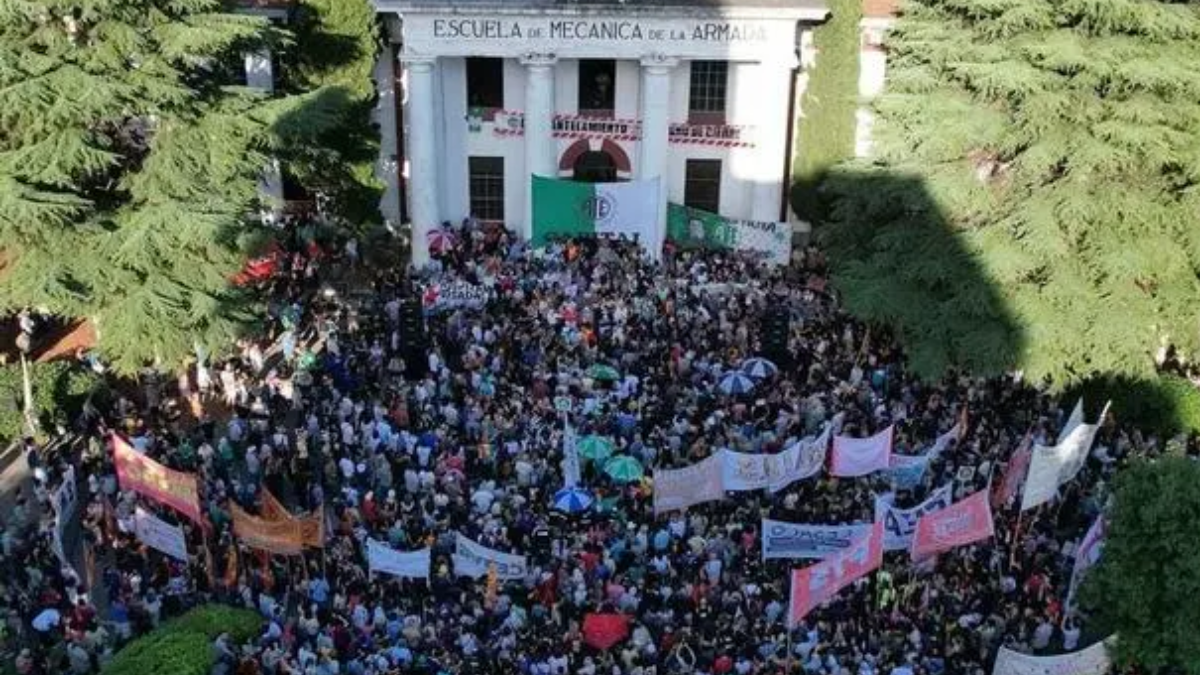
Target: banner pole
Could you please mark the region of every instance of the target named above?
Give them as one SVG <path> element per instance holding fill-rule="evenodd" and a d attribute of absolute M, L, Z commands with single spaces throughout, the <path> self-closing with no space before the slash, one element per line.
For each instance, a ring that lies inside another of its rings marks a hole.
<path fill-rule="evenodd" d="M 1010 554 L 1008 564 L 1009 572 L 1014 567 L 1016 551 L 1019 539 L 1022 523 L 1023 511 L 1019 511 L 1017 521 L 1010 540 Z"/>

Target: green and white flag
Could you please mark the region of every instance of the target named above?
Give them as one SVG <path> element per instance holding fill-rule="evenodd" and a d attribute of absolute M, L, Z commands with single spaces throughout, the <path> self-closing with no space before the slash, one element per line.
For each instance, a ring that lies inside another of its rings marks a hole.
<path fill-rule="evenodd" d="M 785 265 L 790 261 L 792 239 L 790 225 L 783 223 L 729 219 L 712 213 L 676 204 L 668 204 L 668 236 L 675 242 L 684 247 L 709 247 L 761 253 L 763 259 L 773 264 Z"/>
<path fill-rule="evenodd" d="M 659 179 L 612 183 L 586 183 L 547 178 L 534 175 L 532 179 L 533 210 L 532 219 L 532 243 L 536 246 L 544 245 L 549 238 L 580 236 L 615 236 L 637 237 L 645 249 L 657 257 L 660 253 L 664 234 L 658 231 Z"/>

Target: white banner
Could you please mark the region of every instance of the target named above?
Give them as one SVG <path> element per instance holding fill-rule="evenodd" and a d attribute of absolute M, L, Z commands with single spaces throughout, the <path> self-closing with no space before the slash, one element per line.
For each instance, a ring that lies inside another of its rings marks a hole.
<path fill-rule="evenodd" d="M 577 436 L 573 428 L 569 423 L 564 424 L 563 443 L 563 459 L 561 463 L 561 468 L 563 473 L 564 487 L 573 487 L 581 483 L 581 470 L 577 444 Z"/>
<path fill-rule="evenodd" d="M 509 554 L 486 547 L 471 540 L 461 534 L 456 534 L 456 546 L 453 560 L 456 574 L 476 578 L 487 575 L 490 564 L 495 563 L 497 578 L 501 580 L 524 579 L 528 568 L 527 557 Z"/>
<path fill-rule="evenodd" d="M 169 524 L 138 506 L 135 511 L 134 526 L 136 537 L 146 545 L 178 560 L 188 562 L 188 556 L 185 535 L 181 527 Z"/>
<path fill-rule="evenodd" d="M 367 543 L 367 554 L 370 573 L 383 573 L 405 578 L 428 578 L 431 558 L 431 552 L 429 548 L 408 552 L 397 551 L 384 543 L 368 538 Z"/>
<path fill-rule="evenodd" d="M 424 308 L 429 311 L 440 311 L 464 308 L 478 309 L 484 306 L 492 296 L 492 291 L 488 287 L 459 280 L 453 280 L 428 284 L 422 291 L 422 303 Z"/>
<path fill-rule="evenodd" d="M 889 427 L 868 438 L 856 438 L 844 436 L 834 436 L 830 474 L 841 477 L 859 477 L 888 468 L 891 454 L 894 426 Z"/>
<path fill-rule="evenodd" d="M 762 553 L 763 559 L 782 559 L 822 558 L 849 548 L 857 540 L 870 534 L 873 523 L 828 526 L 798 524 L 764 518 L 761 523 Z"/>
<path fill-rule="evenodd" d="M 795 481 L 804 479 L 819 473 L 824 466 L 834 423 L 830 421 L 819 436 L 806 438 L 791 446 L 783 452 L 782 472 L 772 476 L 767 487 L 769 491 L 775 492 L 783 489 Z"/>
<path fill-rule="evenodd" d="M 63 541 L 66 526 L 73 516 L 77 498 L 77 484 L 75 468 L 69 464 L 63 475 L 62 482 L 52 495 L 51 502 L 54 513 L 52 547 L 63 568 L 73 568 L 66 554 Z"/>
<path fill-rule="evenodd" d="M 891 505 L 894 497 L 891 493 L 875 496 L 875 520 L 884 522 L 884 548 L 888 551 L 909 549 L 920 517 L 947 507 L 952 503 L 953 497 L 952 485 L 945 485 L 932 493 L 930 497 L 917 506 L 907 509 L 898 509 Z"/>
<path fill-rule="evenodd" d="M 1087 570 L 1100 560 L 1106 533 L 1106 524 L 1102 513 L 1096 519 L 1085 535 L 1075 552 L 1075 557 L 1065 607 L 1068 614 L 1072 614 L 1074 607 L 1074 599 L 1080 583 Z"/>
<path fill-rule="evenodd" d="M 1054 656 L 1040 657 L 1023 654 L 1001 647 L 998 653 L 992 675 L 1106 675 L 1110 667 L 1110 663 L 1105 642 L 1099 642 L 1087 648 L 1072 653 Z"/>
<path fill-rule="evenodd" d="M 1062 442 L 1055 446 L 1035 445 L 1023 492 L 1021 510 L 1028 510 L 1051 500 L 1055 497 L 1060 486 L 1072 479 L 1085 462 L 1099 427 L 1093 424 L 1077 424 Z"/>
<path fill-rule="evenodd" d="M 681 469 L 655 470 L 653 474 L 654 492 L 653 498 L 655 515 L 669 511 L 685 509 L 693 505 L 724 498 L 723 477 L 723 453 L 717 453 L 700 462 Z"/>

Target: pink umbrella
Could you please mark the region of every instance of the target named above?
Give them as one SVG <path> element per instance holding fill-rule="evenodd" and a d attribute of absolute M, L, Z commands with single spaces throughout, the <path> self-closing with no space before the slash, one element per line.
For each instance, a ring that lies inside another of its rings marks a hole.
<path fill-rule="evenodd" d="M 428 246 L 431 254 L 441 254 L 454 248 L 456 241 L 452 232 L 445 229 L 431 230 L 428 234 Z"/>

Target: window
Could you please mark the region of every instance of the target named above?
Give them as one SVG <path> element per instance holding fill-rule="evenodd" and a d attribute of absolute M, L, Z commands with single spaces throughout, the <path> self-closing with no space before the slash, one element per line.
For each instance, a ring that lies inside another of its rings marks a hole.
<path fill-rule="evenodd" d="M 615 107 L 615 85 L 616 65 L 614 60 L 582 59 L 579 63 L 578 110 L 581 115 L 611 117 Z"/>
<path fill-rule="evenodd" d="M 721 173 L 721 161 L 706 159 L 690 159 L 686 161 L 685 176 L 684 202 L 686 206 L 715 214 L 719 213 Z"/>
<path fill-rule="evenodd" d="M 728 76 L 728 61 L 693 61 L 691 65 L 689 97 L 689 120 L 695 123 L 722 124 L 725 119 Z"/>
<path fill-rule="evenodd" d="M 503 60 L 499 58 L 482 58 L 470 57 L 466 59 L 467 83 L 467 100 L 469 108 L 481 109 L 486 120 L 491 120 L 494 112 L 504 107 L 503 91 L 504 89 Z"/>
<path fill-rule="evenodd" d="M 469 194 L 471 214 L 482 221 L 503 223 L 504 219 L 504 161 L 502 157 L 469 157 Z"/>

